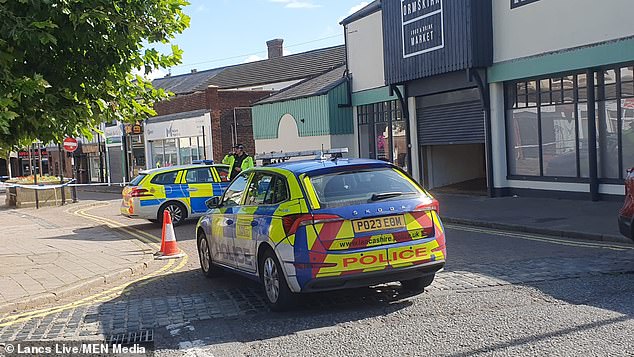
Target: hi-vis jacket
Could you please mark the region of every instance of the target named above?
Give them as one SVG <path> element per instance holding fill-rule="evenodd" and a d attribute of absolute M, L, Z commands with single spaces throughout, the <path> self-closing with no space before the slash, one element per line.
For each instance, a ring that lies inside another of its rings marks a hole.
<path fill-rule="evenodd" d="M 230 176 L 233 171 L 234 165 L 236 160 L 235 155 L 231 154 L 228 154 L 223 158 L 222 163 L 230 166 L 229 172 Z M 244 171 L 255 166 L 254 163 L 252 156 L 246 155 L 247 156 L 242 162 L 240 167 L 242 171 Z M 233 177 L 230 178 L 233 179 Z"/>

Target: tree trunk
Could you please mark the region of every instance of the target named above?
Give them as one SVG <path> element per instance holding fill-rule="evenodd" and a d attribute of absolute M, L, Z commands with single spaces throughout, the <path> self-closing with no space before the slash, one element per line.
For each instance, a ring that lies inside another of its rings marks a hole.
<path fill-rule="evenodd" d="M 10 180 L 12 178 L 11 165 L 11 154 L 9 151 L 9 155 L 8 153 L 6 161 L 7 165 L 7 174 Z"/>

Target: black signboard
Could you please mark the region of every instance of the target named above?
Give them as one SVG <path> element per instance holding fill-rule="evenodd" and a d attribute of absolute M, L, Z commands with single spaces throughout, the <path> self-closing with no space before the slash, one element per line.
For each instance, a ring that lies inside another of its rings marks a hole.
<path fill-rule="evenodd" d="M 444 47 L 443 20 L 443 15 L 442 0 L 401 0 L 402 20 L 403 48 L 403 57 L 405 58 L 418 55 L 440 49 Z"/>
<path fill-rule="evenodd" d="M 510 0 L 511 4 L 511 9 L 512 9 L 526 5 L 540 0 Z"/>
<path fill-rule="evenodd" d="M 486 68 L 492 63 L 492 18 L 491 0 L 383 0 L 382 5 L 385 80 L 387 84 L 402 84 L 406 82 L 440 74 L 458 71 L 468 68 Z"/>

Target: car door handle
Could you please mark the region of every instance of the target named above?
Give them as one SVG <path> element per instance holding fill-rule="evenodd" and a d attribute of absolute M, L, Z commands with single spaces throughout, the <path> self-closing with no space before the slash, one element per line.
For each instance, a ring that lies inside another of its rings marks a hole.
<path fill-rule="evenodd" d="M 258 226 L 258 222 L 256 221 L 252 221 L 251 224 L 252 227 L 254 227 Z"/>
<path fill-rule="evenodd" d="M 196 188 L 187 188 L 187 191 L 190 192 L 195 192 L 199 190 Z"/>
<path fill-rule="evenodd" d="M 227 220 L 226 223 L 228 225 L 233 225 L 234 221 L 232 220 Z"/>

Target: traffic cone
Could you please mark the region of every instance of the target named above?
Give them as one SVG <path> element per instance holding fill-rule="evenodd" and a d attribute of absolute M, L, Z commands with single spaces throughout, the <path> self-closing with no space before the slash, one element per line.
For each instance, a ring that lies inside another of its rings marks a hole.
<path fill-rule="evenodd" d="M 168 259 L 179 258 L 184 256 L 184 254 L 178 247 L 170 213 L 166 209 L 164 213 L 162 233 L 162 238 L 160 251 L 156 255 L 155 259 Z"/>

